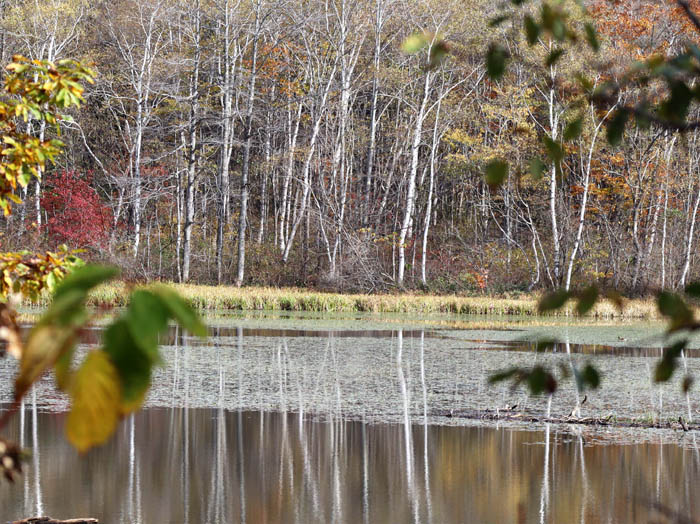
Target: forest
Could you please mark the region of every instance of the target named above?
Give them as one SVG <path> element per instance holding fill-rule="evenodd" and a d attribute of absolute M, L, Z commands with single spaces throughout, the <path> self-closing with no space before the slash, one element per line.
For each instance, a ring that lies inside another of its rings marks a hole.
<path fill-rule="evenodd" d="M 697 128 L 681 132 L 656 123 L 630 128 L 618 146 L 606 139 L 606 129 L 616 107 L 656 95 L 629 85 L 606 109 L 577 97 L 574 78 L 583 69 L 596 84 L 623 75 L 629 63 L 678 53 L 696 30 L 679 5 L 648 0 L 589 1 L 586 15 L 572 2 L 559 4 L 575 26 L 591 21 L 598 30 L 600 53 L 573 51 L 548 62 L 557 42 L 522 30 L 522 18 L 494 26 L 499 7 L 490 2 L 371 0 L 325 2 L 281 0 L 42 0 L 38 2 L 2 1 L 0 60 L 7 64 L 15 54 L 39 60 L 77 59 L 97 72 L 96 82 L 85 91 L 85 103 L 61 124 L 65 153 L 16 195 L 24 202 L 0 224 L 2 250 L 80 248 L 88 260 L 121 266 L 127 279 L 246 285 L 300 286 L 347 291 L 371 292 L 395 289 L 423 289 L 441 293 L 511 293 L 599 284 L 637 295 L 664 288 L 679 289 L 700 277 L 697 245 L 700 199 L 700 146 Z M 518 62 L 497 80 L 488 76 L 484 53 L 494 39 Z M 505 159 L 511 167 L 503 184 L 490 184 L 483 171 L 493 159 Z M 544 156 L 542 143 L 562 143 L 560 163 L 532 168 L 533 160 Z M 43 140 L 56 134 L 50 125 L 30 117 L 22 126 Z M 431 45 L 415 45 L 418 37 Z"/>

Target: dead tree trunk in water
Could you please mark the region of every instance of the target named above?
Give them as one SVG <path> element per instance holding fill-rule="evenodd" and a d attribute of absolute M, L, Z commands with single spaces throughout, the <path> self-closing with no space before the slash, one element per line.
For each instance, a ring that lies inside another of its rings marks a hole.
<path fill-rule="evenodd" d="M 99 524 L 98 519 L 92 518 L 80 518 L 63 520 L 59 520 L 53 519 L 49 517 L 34 517 L 12 522 L 11 524 Z"/>

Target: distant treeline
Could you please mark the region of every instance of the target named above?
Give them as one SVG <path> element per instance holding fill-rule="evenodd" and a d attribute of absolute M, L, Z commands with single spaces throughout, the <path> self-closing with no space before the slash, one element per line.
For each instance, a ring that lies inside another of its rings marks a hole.
<path fill-rule="evenodd" d="M 574 105 L 571 73 L 587 58 L 581 54 L 565 55 L 554 68 L 543 69 L 541 58 L 553 50 L 551 41 L 528 46 L 511 21 L 496 29 L 487 24 L 497 6 L 484 1 L 333 0 L 329 2 L 285 0 L 39 0 L 33 3 L 13 0 L 1 3 L 3 64 L 15 53 L 38 59 L 76 58 L 93 66 L 99 76 L 86 95 L 86 104 L 62 133 L 68 153 L 22 195 L 26 203 L 2 224 L 1 249 L 42 248 L 64 243 L 89 250 L 86 257 L 124 266 L 127 277 L 196 282 L 307 286 L 371 292 L 397 286 L 447 292 L 496 292 L 585 285 L 596 282 L 635 294 L 662 287 L 675 288 L 700 277 L 697 245 L 700 198 L 700 147 L 697 130 L 678 136 L 653 126 L 628 132 L 621 146 L 612 149 L 604 138 L 607 114 L 588 106 Z M 672 51 L 692 32 L 672 8 L 649 2 L 590 2 L 590 14 L 602 33 L 607 75 L 615 75 L 617 64 Z M 561 170 L 543 164 L 539 179 L 529 175 L 532 158 L 545 158 L 539 138 L 558 140 L 571 122 L 580 119 L 583 131 L 575 145 L 566 147 Z M 496 84 L 485 76 L 484 55 L 496 32 L 510 54 L 523 58 Z M 415 32 L 440 39 L 449 55 L 440 63 L 430 59 L 430 47 L 407 54 L 401 44 Z M 498 156 L 512 165 L 507 182 L 494 190 L 483 179 L 484 165 Z M 47 139 L 54 136 L 52 127 L 33 120 L 19 124 Z M 619 96 L 627 102 L 639 95 L 631 88 Z"/>

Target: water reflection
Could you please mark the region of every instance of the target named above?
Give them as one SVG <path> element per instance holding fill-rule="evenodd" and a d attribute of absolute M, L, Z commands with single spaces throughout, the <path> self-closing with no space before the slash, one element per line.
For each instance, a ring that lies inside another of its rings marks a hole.
<path fill-rule="evenodd" d="M 36 511 L 39 492 L 43 512 L 59 517 L 94 516 L 106 523 L 132 524 L 203 523 L 336 523 L 433 522 L 443 523 L 540 522 L 671 522 L 650 507 L 654 503 L 697 519 L 700 514 L 697 486 L 700 479 L 700 461 L 696 450 L 661 444 L 586 446 L 583 435 L 548 427 L 539 432 L 498 429 L 410 425 L 407 449 L 402 445 L 407 437 L 405 425 L 369 425 L 337 418 L 324 422 L 302 419 L 296 414 L 174 408 L 145 410 L 121 426 L 117 436 L 104 447 L 80 458 L 66 443 L 62 433 L 64 414 L 38 413 L 36 421 L 31 416 L 31 432 L 36 428 L 42 468 L 30 467 L 25 477 L 32 487 L 27 491 L 21 483 L 0 489 L 0 520 L 15 519 Z M 8 432 L 18 436 L 22 428 L 17 416 Z"/>
<path fill-rule="evenodd" d="M 399 330 L 403 333 L 403 338 L 417 338 L 451 341 L 458 344 L 464 350 L 524 351 L 534 353 L 541 349 L 537 342 L 538 337 L 551 338 L 559 341 L 545 351 L 552 353 L 569 353 L 593 355 L 637 356 L 658 357 L 662 352 L 663 347 L 668 347 L 670 342 L 659 347 L 663 340 L 660 336 L 660 330 L 652 336 L 635 335 L 632 341 L 622 337 L 615 344 L 605 343 L 574 343 L 568 341 L 571 335 L 568 329 L 563 328 L 552 333 L 533 330 L 501 329 L 478 329 L 460 330 L 438 329 L 406 329 L 398 327 L 391 329 L 368 329 L 365 325 L 359 329 L 276 327 L 266 327 L 260 324 L 255 327 L 247 327 L 243 325 L 211 325 L 208 330 L 210 339 L 217 339 L 221 344 L 231 347 L 235 345 L 238 338 L 299 339 L 331 338 L 338 339 L 395 339 Z M 160 343 L 164 345 L 208 345 L 208 342 L 184 332 L 176 325 L 171 325 L 160 337 Z M 90 326 L 80 331 L 80 341 L 88 345 L 96 345 L 100 343 L 102 334 L 102 326 Z M 700 348 L 692 346 L 683 352 L 683 359 L 700 357 Z M 22 329 L 26 335 L 32 324 L 23 324 Z"/>
<path fill-rule="evenodd" d="M 228 410 L 294 411 L 303 414 L 377 422 L 451 424 L 478 420 L 488 409 L 492 414 L 506 408 L 511 412 L 565 417 L 571 414 L 601 418 L 634 419 L 667 425 L 670 420 L 678 430 L 681 415 L 687 423 L 696 420 L 700 407 L 700 394 L 697 387 L 684 394 L 679 384 L 684 374 L 700 376 L 700 359 L 681 355 L 683 370 L 668 384 L 653 383 L 653 370 L 662 349 L 657 347 L 647 356 L 586 355 L 575 352 L 575 345 L 566 341 L 561 351 L 546 353 L 465 349 L 454 340 L 431 338 L 427 332 L 394 330 L 390 339 L 339 337 L 328 331 L 325 337 L 264 337 L 247 335 L 245 328 L 238 326 L 234 336 L 209 337 L 205 345 L 180 344 L 190 339 L 177 328 L 172 329 L 173 344 L 162 347 L 164 366 L 157 369 L 147 403 L 151 407 L 218 407 Z M 535 362 L 570 372 L 591 361 L 602 373 L 602 385 L 596 391 L 579 392 L 573 379 L 563 380 L 554 396 L 529 396 L 524 388 L 514 390 L 507 384 L 488 386 L 488 375 L 515 365 L 532 366 Z M 38 408 L 60 411 L 68 409 L 67 397 L 54 389 L 51 379 L 45 378 L 37 386 Z M 17 368 L 15 360 L 0 360 L 0 383 L 11 384 Z M 13 396 L 10 387 L 0 390 L 0 402 L 9 402 Z M 415 444 L 404 438 L 401 445 L 404 450 Z M 30 444 L 33 436 L 27 431 L 25 441 Z"/>
<path fill-rule="evenodd" d="M 635 445 L 618 446 L 618 434 L 582 427 L 542 426 L 538 432 L 496 428 L 442 427 L 431 424 L 457 423 L 459 414 L 514 405 L 541 413 L 603 415 L 613 409 L 621 417 L 651 414 L 658 420 L 698 411 L 698 394 L 684 395 L 676 383 L 661 387 L 651 382 L 652 366 L 661 349 L 626 357 L 581 355 L 568 341 L 551 354 L 465 349 L 453 340 L 433 337 L 429 332 L 394 330 L 375 339 L 327 331 L 323 337 L 286 332 L 276 336 L 252 333 L 239 325 L 197 346 L 176 327 L 163 351 L 165 366 L 157 371 L 147 410 L 125 421 L 107 446 L 80 459 L 63 439 L 64 414 L 43 414 L 43 410 L 64 411 L 68 403 L 45 378 L 33 391 L 5 435 L 35 449 L 28 472 L 18 485 L 0 489 L 0 521 L 45 513 L 58 517 L 95 516 L 107 523 L 131 524 L 192 523 L 280 523 L 625 522 L 670 522 L 652 508 L 653 504 L 699 518 L 700 502 L 695 495 L 700 477 L 700 453 L 695 433 L 634 433 Z M 485 378 L 493 371 L 516 364 L 531 365 L 536 361 L 573 370 L 593 358 L 604 374 L 603 387 L 584 398 L 571 381 L 552 397 L 533 398 L 504 386 L 487 387 Z M 9 385 L 17 363 L 0 361 L 0 379 Z M 700 361 L 683 353 L 681 361 L 687 373 L 700 374 Z M 0 391 L 0 399 L 9 400 L 10 391 Z M 607 445 L 586 445 L 608 439 Z"/>

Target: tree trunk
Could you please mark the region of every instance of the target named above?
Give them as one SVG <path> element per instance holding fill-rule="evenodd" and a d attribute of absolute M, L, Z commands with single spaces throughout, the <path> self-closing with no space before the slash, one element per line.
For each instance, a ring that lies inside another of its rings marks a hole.
<path fill-rule="evenodd" d="M 201 13 L 198 0 L 195 5 L 194 36 L 195 50 L 192 74 L 190 80 L 189 98 L 191 102 L 188 127 L 189 141 L 187 145 L 188 159 L 184 191 L 184 204 L 185 216 L 183 246 L 182 282 L 187 282 L 190 276 L 192 237 L 192 230 L 195 218 L 195 184 L 198 146 L 197 142 L 199 110 L 199 79 L 201 52 L 200 40 L 201 36 Z"/>
<path fill-rule="evenodd" d="M 406 204 L 400 230 L 398 250 L 398 266 L 397 283 L 402 286 L 404 282 L 405 264 L 405 244 L 409 229 L 415 203 L 415 195 L 416 179 L 418 167 L 418 156 L 424 119 L 431 86 L 432 74 L 429 70 L 425 75 L 423 94 L 421 104 L 417 113 L 415 125 L 413 131 L 413 139 L 411 147 L 411 160 Z"/>
<path fill-rule="evenodd" d="M 690 267 L 690 264 L 693 252 L 693 247 L 696 221 L 697 221 L 698 210 L 700 206 L 700 175 L 699 177 L 698 190 L 689 220 L 689 229 L 687 234 L 685 259 L 679 283 L 680 289 L 685 287 Z"/>
<path fill-rule="evenodd" d="M 555 286 L 561 285 L 561 247 L 560 240 L 556 198 L 557 194 L 557 166 L 553 165 L 550 171 L 550 192 L 549 197 L 550 217 L 552 232 L 553 254 L 553 277 Z M 559 116 L 555 109 L 555 92 L 552 87 L 549 94 L 548 105 L 551 140 L 556 142 L 558 135 Z M 553 81 L 556 74 L 553 67 L 551 75 Z"/>
<path fill-rule="evenodd" d="M 255 95 L 257 68 L 257 60 L 258 42 L 261 19 L 260 21 L 259 3 L 256 7 L 256 26 L 253 43 L 251 68 L 248 98 L 248 104 L 246 109 L 245 126 L 245 141 L 243 159 L 241 186 L 241 195 L 238 234 L 238 253 L 236 287 L 240 287 L 243 283 L 245 268 L 245 249 L 247 218 L 248 187 L 250 164 L 250 154 L 252 143 L 252 120 Z"/>
<path fill-rule="evenodd" d="M 421 258 L 421 281 L 424 286 L 427 285 L 426 269 L 427 253 L 427 245 L 432 213 L 432 206 L 436 166 L 436 151 L 439 146 L 438 126 L 441 108 L 441 104 L 442 98 L 440 98 L 437 106 L 433 131 L 433 135 L 432 146 L 430 156 L 430 165 L 429 186 L 424 221 Z"/>
<path fill-rule="evenodd" d="M 234 127 L 233 102 L 234 98 L 234 85 L 236 80 L 238 48 L 232 49 L 234 38 L 231 33 L 233 24 L 231 5 L 231 1 L 227 0 L 224 7 L 224 41 L 223 72 L 221 102 L 222 111 L 220 163 L 218 167 L 217 184 L 218 207 L 217 214 L 216 253 L 217 281 L 220 285 L 223 281 L 223 249 L 225 229 L 229 218 L 229 207 L 230 191 L 229 168 L 233 149 Z"/>
<path fill-rule="evenodd" d="M 295 235 L 299 225 L 303 219 L 307 208 L 311 184 L 310 179 L 311 165 L 325 109 L 327 97 L 330 90 L 337 66 L 337 61 L 333 66 L 325 85 L 319 102 L 317 106 L 317 113 L 308 148 L 303 171 L 303 186 L 301 200 L 299 207 L 295 209 L 296 214 L 293 218 L 293 222 L 284 248 L 282 257 L 283 263 L 287 263 Z"/>
<path fill-rule="evenodd" d="M 566 278 L 565 287 L 567 291 L 570 289 L 571 280 L 573 269 L 580 245 L 583 231 L 585 224 L 585 218 L 588 200 L 593 155 L 598 135 L 603 124 L 612 111 L 611 108 L 594 129 L 585 165 L 584 188 L 579 216 L 577 231 L 573 249 L 569 261 Z M 595 119 L 595 109 L 591 106 L 591 117 Z"/>

